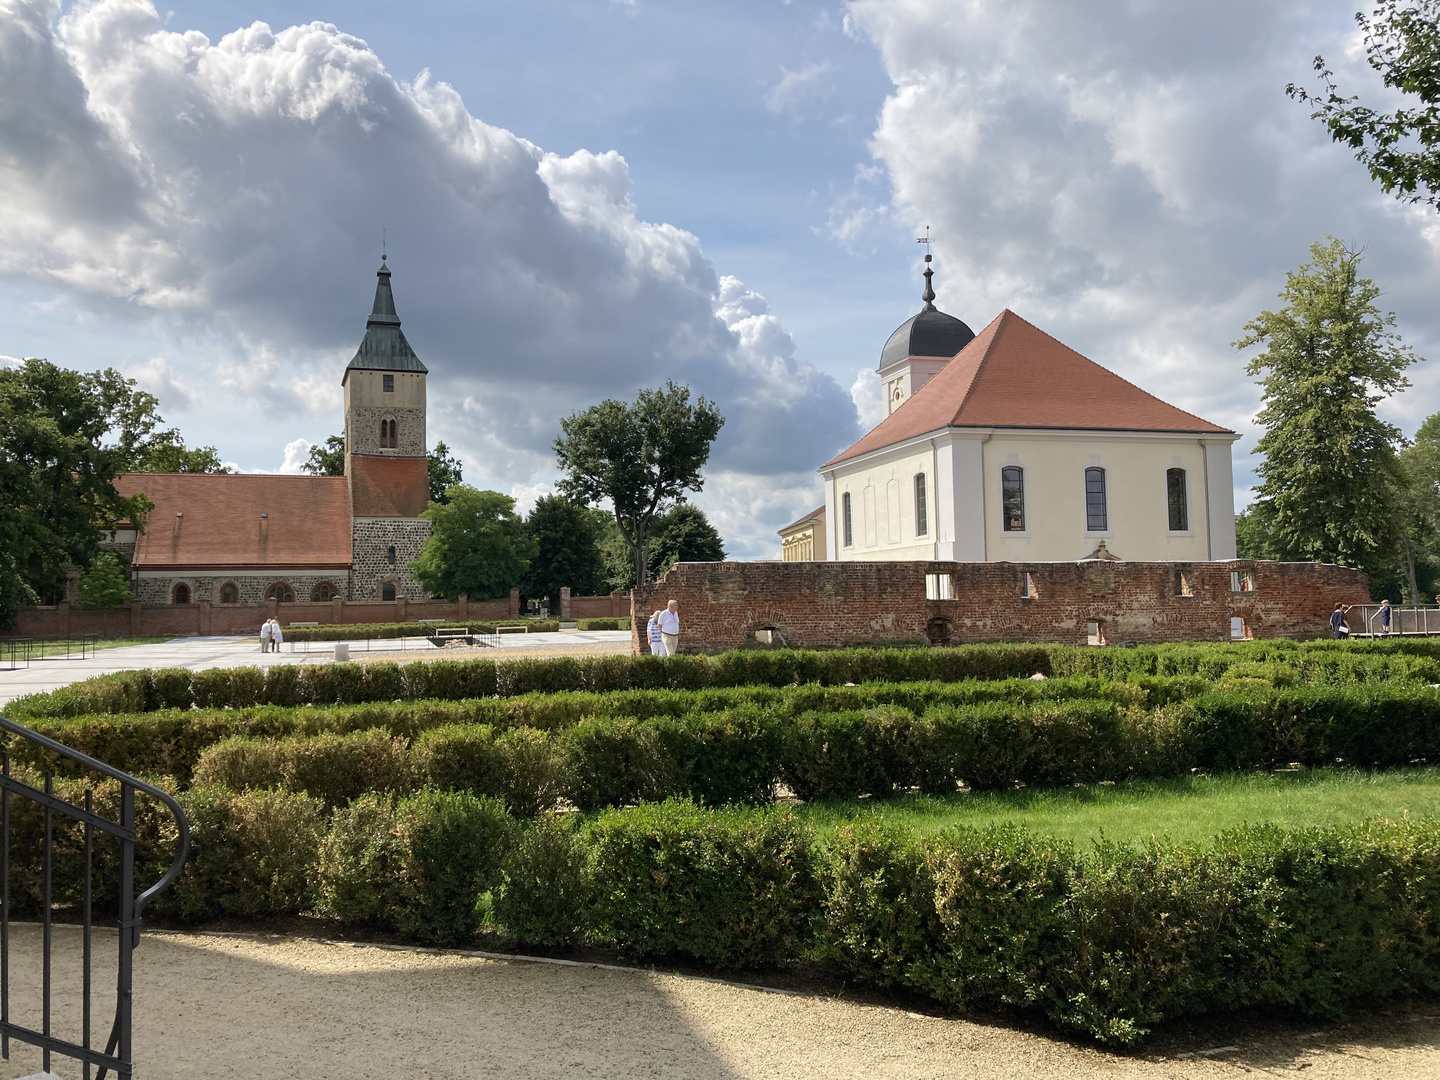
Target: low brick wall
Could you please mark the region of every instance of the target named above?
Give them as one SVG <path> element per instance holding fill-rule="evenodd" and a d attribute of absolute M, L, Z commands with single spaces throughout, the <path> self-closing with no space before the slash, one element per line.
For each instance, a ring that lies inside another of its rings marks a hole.
<path fill-rule="evenodd" d="M 607 596 L 571 596 L 568 587 L 562 587 L 560 600 L 561 610 L 558 617 L 562 619 L 603 618 L 627 618 L 630 614 L 630 601 L 627 595 L 617 592 L 612 592 Z"/>
<path fill-rule="evenodd" d="M 1363 572 L 1333 565 L 1240 560 L 1191 564 L 1090 561 L 1071 563 L 827 562 L 679 563 L 659 581 L 632 593 L 632 649 L 648 653 L 645 628 L 650 613 L 675 598 L 680 606 L 682 652 L 714 652 L 755 642 L 756 631 L 773 630 L 776 640 L 804 648 L 880 643 L 910 644 L 1021 641 L 1087 644 L 1092 622 L 1108 644 L 1232 639 L 1232 619 L 1239 618 L 1244 636 L 1306 638 L 1328 634 L 1328 618 L 1336 603 L 1368 603 L 1368 582 Z M 927 575 L 949 575 L 951 599 L 927 599 Z"/>
<path fill-rule="evenodd" d="M 514 589 L 508 599 L 480 601 L 452 600 L 340 601 L 225 605 L 206 602 L 190 604 L 149 604 L 137 602 L 112 610 L 93 610 L 65 604 L 21 609 L 15 629 L 2 636 L 49 638 L 94 634 L 106 636 L 196 636 L 256 633 L 261 622 L 275 616 L 283 627 L 300 621 L 332 625 L 405 622 L 433 619 L 456 621 L 513 618 L 519 614 L 519 591 Z"/>

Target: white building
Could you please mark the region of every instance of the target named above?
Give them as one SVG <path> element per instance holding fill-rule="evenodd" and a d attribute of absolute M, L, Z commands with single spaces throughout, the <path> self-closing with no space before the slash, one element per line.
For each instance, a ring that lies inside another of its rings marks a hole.
<path fill-rule="evenodd" d="M 926 308 L 896 330 L 883 349 L 879 370 L 888 416 L 863 438 L 819 469 L 825 481 L 825 550 L 830 560 L 1073 561 L 1101 552 L 1129 561 L 1210 561 L 1236 558 L 1231 450 L 1238 434 L 1169 405 L 1067 347 L 1007 309 L 976 336 L 964 323 L 935 309 L 927 279 Z"/>

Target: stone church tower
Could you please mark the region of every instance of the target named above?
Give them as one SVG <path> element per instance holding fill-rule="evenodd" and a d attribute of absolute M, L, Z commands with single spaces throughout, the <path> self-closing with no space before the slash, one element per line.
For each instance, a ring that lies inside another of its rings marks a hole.
<path fill-rule="evenodd" d="M 402 333 L 391 289 L 391 274 L 382 257 L 373 309 L 367 321 L 365 337 L 343 376 L 345 423 L 345 471 L 351 507 L 353 560 L 348 593 L 351 600 L 423 599 L 426 595 L 407 568 L 430 533 L 430 523 L 420 518 L 429 501 L 426 429 L 426 369 Z"/>

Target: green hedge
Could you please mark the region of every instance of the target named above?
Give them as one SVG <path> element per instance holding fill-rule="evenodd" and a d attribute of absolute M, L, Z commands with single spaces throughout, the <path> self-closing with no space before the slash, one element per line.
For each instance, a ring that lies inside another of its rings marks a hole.
<path fill-rule="evenodd" d="M 576 620 L 578 629 L 582 631 L 599 631 L 606 630 L 615 631 L 631 629 L 631 621 L 628 617 L 616 618 L 598 618 L 585 618 Z"/>
<path fill-rule="evenodd" d="M 256 704 L 329 705 L 402 700 L 450 700 L 578 691 L 669 690 L 814 684 L 825 686 L 881 682 L 1000 680 L 1033 676 L 1092 677 L 1113 681 L 1147 677 L 1193 676 L 1215 681 L 1228 676 L 1284 685 L 1367 683 L 1399 679 L 1440 684 L 1440 643 L 1419 640 L 1369 643 L 1317 643 L 1267 642 L 1105 649 L 1033 645 L 968 646 L 943 649 L 857 649 L 822 652 L 795 650 L 735 651 L 712 657 L 602 656 L 418 662 L 216 669 L 195 673 L 182 669 L 129 671 L 18 699 L 7 708 L 13 718 L 24 720 L 192 707 L 238 708 Z"/>
<path fill-rule="evenodd" d="M 1440 760 L 1440 690 L 1409 684 L 1211 691 L 1151 708 L 1114 699 L 1053 697 L 1025 702 L 945 700 L 940 693 L 919 713 L 884 698 L 886 687 L 840 688 L 835 696 L 870 696 L 869 708 L 843 708 L 822 689 L 773 692 L 769 702 L 739 700 L 719 709 L 674 715 L 592 717 L 557 730 L 462 723 L 427 727 L 410 742 L 379 727 L 344 733 L 231 735 L 197 748 L 196 729 L 223 734 L 220 722 L 208 716 L 193 724 L 183 712 L 141 716 L 121 738 L 109 738 L 125 723 L 109 718 L 60 723 L 56 734 L 90 752 L 124 749 L 105 758 L 133 771 L 155 772 L 196 750 L 195 783 L 304 791 L 331 808 L 370 792 L 403 792 L 426 786 L 501 799 L 512 813 L 528 817 L 555 807 L 562 797 L 584 811 L 685 796 L 710 805 L 771 802 L 781 782 L 805 800 L 887 797 L 899 791 L 951 794 L 962 784 L 975 790 L 1187 775 L 1191 770 L 1231 771 L 1299 762 L 1311 767 L 1342 761 L 1368 767 Z M 17 745 L 16 759 L 33 767 L 51 764 Z M 263 730 L 273 718 L 267 709 L 246 721 Z M 903 701 L 918 683 L 889 688 Z M 177 728 L 190 738 L 176 739 L 161 726 Z"/>

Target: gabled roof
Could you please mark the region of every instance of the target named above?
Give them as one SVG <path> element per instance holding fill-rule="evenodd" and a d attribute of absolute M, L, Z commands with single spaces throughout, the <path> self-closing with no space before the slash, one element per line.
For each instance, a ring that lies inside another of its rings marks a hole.
<path fill-rule="evenodd" d="M 826 507 L 824 504 L 814 510 L 798 519 L 789 525 L 777 531 L 782 536 L 797 529 L 802 526 L 815 521 L 824 516 Z"/>
<path fill-rule="evenodd" d="M 365 336 L 355 356 L 345 370 L 404 371 L 426 373 L 427 369 L 414 352 L 400 329 L 401 323 L 396 312 L 390 281 L 391 273 L 382 260 L 382 266 L 377 272 L 377 286 L 372 312 L 367 320 Z"/>
<path fill-rule="evenodd" d="M 854 445 L 826 463 L 826 467 L 911 438 L 950 427 L 1061 429 L 1209 434 L 1234 434 L 1228 430 L 1170 405 L 1073 350 L 1007 309 L 906 401 Z"/>
<path fill-rule="evenodd" d="M 133 564 L 136 570 L 179 569 L 349 568 L 351 561 L 351 523 L 346 478 L 244 474 L 201 474 L 127 473 L 116 479 L 115 488 L 126 498 L 143 491 L 154 505 L 136 545 Z"/>

